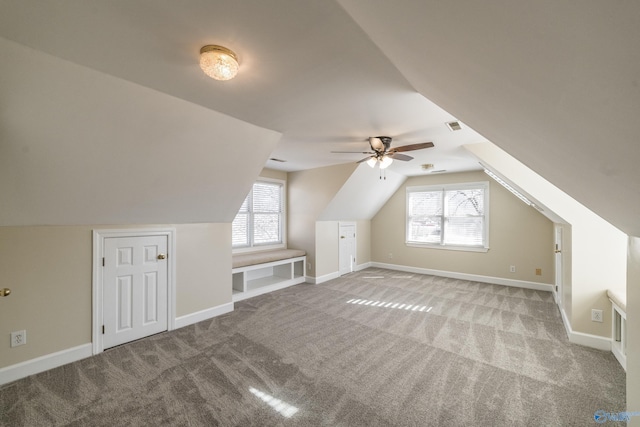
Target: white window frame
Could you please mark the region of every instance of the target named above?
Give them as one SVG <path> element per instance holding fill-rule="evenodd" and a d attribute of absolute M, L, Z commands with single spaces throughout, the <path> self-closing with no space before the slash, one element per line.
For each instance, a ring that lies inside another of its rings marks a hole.
<path fill-rule="evenodd" d="M 475 252 L 487 252 L 489 248 L 490 201 L 490 185 L 488 181 L 475 182 L 421 186 L 406 187 L 406 203 L 405 226 L 405 244 L 409 247 L 417 247 L 437 249 L 453 250 Z M 483 235 L 483 245 L 458 245 L 444 244 L 444 235 L 445 231 L 444 222 L 446 219 L 443 212 L 442 218 L 441 237 L 440 243 L 430 243 L 409 241 L 409 226 L 410 222 L 409 211 L 409 197 L 412 192 L 442 191 L 443 198 L 446 191 L 459 190 L 466 190 L 469 189 L 484 189 L 484 195 Z"/>
<path fill-rule="evenodd" d="M 251 205 L 251 198 L 249 198 L 249 213 L 248 236 L 249 245 L 239 246 L 232 246 L 232 253 L 238 253 L 258 251 L 273 249 L 277 249 L 286 248 L 286 229 L 287 225 L 286 212 L 286 193 L 287 195 L 286 181 L 277 179 L 260 177 L 252 185 L 251 189 L 245 198 L 251 195 L 253 191 L 253 186 L 258 183 L 264 183 L 277 184 L 281 185 L 280 216 L 280 243 L 254 244 L 253 239 L 253 209 Z"/>

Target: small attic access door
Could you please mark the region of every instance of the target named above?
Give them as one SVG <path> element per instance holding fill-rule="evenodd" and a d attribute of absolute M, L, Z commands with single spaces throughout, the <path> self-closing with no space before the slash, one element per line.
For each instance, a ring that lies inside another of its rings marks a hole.
<path fill-rule="evenodd" d="M 356 258 L 356 224 L 352 222 L 339 222 L 339 274 L 343 275 L 354 271 Z"/>
<path fill-rule="evenodd" d="M 94 355 L 105 349 L 174 328 L 174 307 L 175 295 L 173 275 L 175 264 L 173 230 L 130 230 L 118 231 L 100 230 L 94 232 L 93 343 Z"/>

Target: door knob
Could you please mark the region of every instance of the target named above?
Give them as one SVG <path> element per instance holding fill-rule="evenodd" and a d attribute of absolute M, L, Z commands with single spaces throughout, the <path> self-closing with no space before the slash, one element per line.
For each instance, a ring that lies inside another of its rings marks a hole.
<path fill-rule="evenodd" d="M 556 249 L 554 252 L 557 253 L 561 253 L 561 250 Z"/>
<path fill-rule="evenodd" d="M 340 236 L 341 239 L 344 239 L 346 237 L 344 236 Z"/>
<path fill-rule="evenodd" d="M 8 288 L 2 288 L 4 289 L 0 289 L 0 297 L 10 296 L 9 295 L 11 294 L 11 290 Z"/>
<path fill-rule="evenodd" d="M 158 254 L 157 259 L 162 260 L 164 260 L 166 257 L 166 255 L 164 254 Z"/>

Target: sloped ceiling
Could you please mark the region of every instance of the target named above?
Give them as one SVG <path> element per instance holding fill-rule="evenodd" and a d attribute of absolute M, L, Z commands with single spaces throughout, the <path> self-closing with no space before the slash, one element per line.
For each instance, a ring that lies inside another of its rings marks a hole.
<path fill-rule="evenodd" d="M 419 174 L 421 163 L 435 163 L 438 169 L 456 171 L 477 168 L 477 163 L 459 146 L 485 140 L 470 128 L 452 134 L 444 125 L 455 118 L 419 94 L 336 1 L 256 0 L 185 0 L 139 0 L 127 1 L 73 0 L 46 2 L 30 0 L 0 0 L 0 36 L 64 59 L 171 95 L 256 125 L 282 133 L 282 139 L 271 155 L 286 163 L 267 162 L 266 167 L 289 171 L 360 161 L 362 154 L 334 154 L 330 151 L 368 151 L 367 137 L 385 135 L 394 137 L 394 146 L 433 141 L 436 148 L 415 153 L 416 161 L 392 164 L 393 171 L 405 174 Z M 232 49 L 239 55 L 241 73 L 233 80 L 222 83 L 207 78 L 198 67 L 199 48 L 207 44 L 220 44 Z"/>
<path fill-rule="evenodd" d="M 390 170 L 371 169 L 366 163 L 361 163 L 340 189 L 319 216 L 317 220 L 326 221 L 353 220 L 370 220 L 398 189 L 407 178 Z"/>
<path fill-rule="evenodd" d="M 606 2 L 591 0 L 581 2 L 549 0 L 532 2 L 459 0 L 448 2 L 433 0 L 416 1 L 372 2 L 365 0 L 338 0 L 341 4 L 406 78 L 419 92 L 459 118 L 529 167 L 628 234 L 640 236 L 640 146 L 638 142 L 640 128 L 640 3 L 631 1 Z"/>
<path fill-rule="evenodd" d="M 122 2 L 75 0 L 45 2 L 30 0 L 0 0 L 0 37 L 114 77 L 203 107 L 218 117 L 219 113 L 283 134 L 280 142 L 271 148 L 268 135 L 255 148 L 223 156 L 229 163 L 240 164 L 254 178 L 250 157 L 268 167 L 293 170 L 357 161 L 361 154 L 335 155 L 330 150 L 367 150 L 366 136 L 393 135 L 396 146 L 432 140 L 437 148 L 417 152 L 414 162 L 394 162 L 391 170 L 405 175 L 420 174 L 420 163 L 433 163 L 450 171 L 476 169 L 478 165 L 460 146 L 490 140 L 551 182 L 629 234 L 640 235 L 640 147 L 638 143 L 640 103 L 640 3 L 631 1 L 571 0 L 542 0 L 534 2 L 455 0 L 400 0 L 391 2 L 356 0 L 305 2 L 289 0 L 204 1 L 140 0 Z M 98 184 L 89 172 L 111 177 L 98 168 L 87 172 L 89 131 L 72 140 L 59 138 L 61 149 L 82 151 L 81 161 L 68 165 L 58 153 L 55 161 L 22 170 L 20 151 L 25 140 L 13 126 L 28 121 L 29 114 L 9 124 L 6 113 L 22 105 L 2 74 L 0 100 L 3 116 L 2 131 L 3 167 L 13 168 L 8 183 L 21 176 L 19 171 L 41 171 L 47 167 L 62 175 L 67 169 L 83 179 L 61 176 L 31 187 L 37 200 L 62 196 L 46 190 L 65 190 L 72 201 L 91 192 L 85 186 Z M 127 118 L 163 104 L 148 100 L 126 105 L 106 92 L 74 82 L 66 92 L 86 90 L 96 104 L 99 96 L 108 108 L 94 111 L 94 134 L 105 134 L 103 142 L 145 140 L 144 148 L 155 141 L 130 125 L 109 132 L 105 120 L 113 109 L 127 111 Z M 199 144 L 219 137 L 215 157 L 221 157 L 222 140 L 248 141 L 243 131 L 219 134 L 203 125 L 181 146 L 194 154 L 184 162 L 195 162 L 171 193 L 186 191 L 185 201 L 211 194 L 201 183 L 208 182 L 209 174 L 193 172 L 204 167 Z M 199 47 L 216 42 L 238 51 L 242 68 L 238 78 L 223 85 L 206 78 L 196 65 Z M 33 107 L 43 115 L 85 117 L 89 100 L 58 95 L 57 102 L 29 96 L 25 98 L 51 108 Z M 143 117 L 141 124 L 157 123 L 158 134 L 181 134 L 191 114 L 182 113 Z M 204 203 L 204 212 L 219 209 L 204 201 L 190 201 L 177 216 L 184 220 L 200 220 L 202 215 L 188 212 Z M 15 195 L 18 208 L 9 207 L 7 215 L 53 205 L 26 201 Z M 456 118 L 468 125 L 466 134 L 443 132 L 443 121 Z M 134 217 L 155 220 L 156 213 L 160 204 L 149 203 Z M 26 190 L 5 182 L 2 194 Z M 290 161 L 283 164 L 263 163 L 270 155 Z M 68 137 L 79 130 L 60 122 L 60 127 Z M 46 96 L 50 88 L 36 81 L 34 85 Z M 219 188 L 213 197 L 228 197 L 227 188 Z M 138 188 L 137 197 L 144 197 L 150 186 Z M 116 190 L 105 189 L 109 198 L 116 199 Z M 52 209 L 50 218 L 67 216 Z M 113 182 L 126 188 L 131 179 Z M 174 146 L 173 157 L 186 156 Z M 114 145 L 120 153 L 133 147 Z M 114 113 L 119 122 L 127 123 L 125 116 Z M 112 213 L 109 218 L 128 219 Z"/>
<path fill-rule="evenodd" d="M 79 66 L 0 38 L 0 172 L 0 225 L 49 225 L 212 222 L 231 222 L 250 187 L 281 135 L 171 96 Z M 229 162 L 228 158 L 244 159 L 241 163 Z"/>

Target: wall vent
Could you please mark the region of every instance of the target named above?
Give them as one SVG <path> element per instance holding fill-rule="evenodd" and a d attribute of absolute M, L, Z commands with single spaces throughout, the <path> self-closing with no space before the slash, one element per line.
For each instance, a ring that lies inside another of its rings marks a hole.
<path fill-rule="evenodd" d="M 456 121 L 451 121 L 453 122 L 447 122 L 446 124 L 450 131 L 457 131 L 462 129 L 460 122 Z"/>

